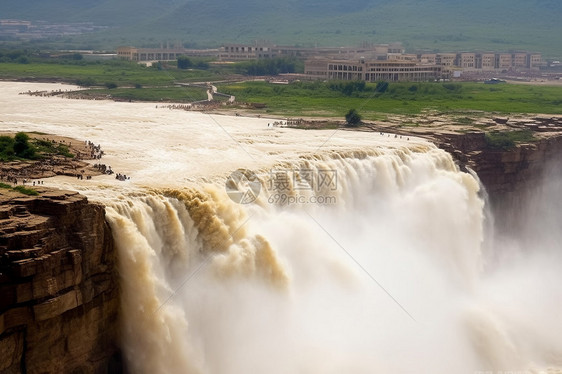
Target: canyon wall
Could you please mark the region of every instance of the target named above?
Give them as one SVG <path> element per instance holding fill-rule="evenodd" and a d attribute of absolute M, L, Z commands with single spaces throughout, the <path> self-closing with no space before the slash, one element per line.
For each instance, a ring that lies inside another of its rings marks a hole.
<path fill-rule="evenodd" d="M 562 156 L 562 134 L 555 133 L 542 137 L 531 143 L 518 144 L 508 149 L 499 149 L 491 147 L 487 144 L 484 133 L 480 132 L 475 133 L 439 135 L 435 141 L 439 146 L 452 154 L 462 168 L 470 168 L 476 172 L 487 191 L 494 215 L 498 218 L 496 222 L 498 230 L 507 231 L 518 230 L 523 221 L 521 215 L 525 214 L 526 204 L 531 196 L 539 192 L 546 178 L 560 174 L 561 170 L 560 160 Z"/>
<path fill-rule="evenodd" d="M 118 325 L 119 295 L 115 253 L 111 233 L 105 219 L 104 206 L 89 203 L 86 198 L 74 192 L 39 189 L 40 195 L 31 197 L 3 190 L 0 198 L 0 373 L 117 373 L 121 371 L 120 356 L 118 346 Z"/>

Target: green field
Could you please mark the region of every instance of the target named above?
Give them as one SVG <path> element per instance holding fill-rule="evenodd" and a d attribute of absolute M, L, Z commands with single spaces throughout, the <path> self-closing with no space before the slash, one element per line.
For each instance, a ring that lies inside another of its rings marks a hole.
<path fill-rule="evenodd" d="M 217 80 L 223 78 L 222 72 L 214 69 L 204 70 L 182 70 L 165 66 L 159 69 L 152 67 L 147 67 L 131 62 L 114 60 L 101 63 L 59 63 L 37 62 L 23 64 L 19 63 L 0 63 L 0 79 L 50 80 L 78 84 L 93 86 L 98 85 L 102 86 L 108 83 L 114 83 L 118 86 L 166 86 L 178 82 L 188 82 Z"/>
<path fill-rule="evenodd" d="M 342 117 L 351 108 L 356 108 L 365 119 L 377 119 L 380 113 L 407 114 L 418 114 L 425 110 L 432 109 L 443 112 L 475 111 L 509 113 L 531 113 L 562 114 L 562 87 L 506 84 L 492 86 L 481 83 L 390 83 L 386 92 L 380 93 L 375 91 L 375 84 L 367 84 L 364 91 L 346 95 L 329 88 L 330 83 L 313 82 L 307 83 L 303 82 L 284 86 L 273 85 L 262 82 L 246 82 L 248 83 L 219 86 L 219 91 L 234 95 L 238 101 L 263 103 L 267 105 L 266 113 L 283 114 L 289 113 L 293 116 L 331 116 Z"/>
<path fill-rule="evenodd" d="M 508 84 L 490 86 L 482 83 L 390 83 L 386 92 L 382 93 L 375 91 L 376 84 L 367 84 L 364 91 L 347 94 L 329 88 L 330 83 L 314 82 L 298 82 L 287 85 L 279 85 L 249 81 L 232 84 L 216 84 L 219 91 L 236 97 L 236 101 L 242 105 L 246 103 L 261 103 L 267 106 L 263 109 L 255 109 L 256 113 L 289 116 L 324 117 L 343 117 L 349 109 L 354 108 L 359 111 L 364 119 L 379 120 L 381 113 L 392 114 L 409 114 L 416 115 L 428 110 L 433 110 L 444 113 L 463 112 L 529 113 L 562 114 L 562 86 L 539 86 Z M 106 95 L 125 100 L 191 102 L 206 99 L 205 89 L 193 87 L 149 87 L 140 89 L 131 88 L 103 89 L 80 91 L 79 94 L 95 96 Z"/>

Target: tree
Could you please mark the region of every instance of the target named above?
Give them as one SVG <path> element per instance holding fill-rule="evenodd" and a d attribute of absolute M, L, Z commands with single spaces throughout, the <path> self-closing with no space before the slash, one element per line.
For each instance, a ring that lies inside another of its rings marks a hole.
<path fill-rule="evenodd" d="M 354 109 L 350 109 L 345 116 L 346 122 L 346 126 L 351 127 L 356 127 L 360 125 L 361 121 L 361 117 L 358 112 Z"/>
<path fill-rule="evenodd" d="M 389 83 L 385 81 L 380 81 L 382 82 L 378 82 L 375 89 L 375 92 L 379 93 L 383 93 L 386 92 L 389 86 Z"/>
<path fill-rule="evenodd" d="M 29 58 L 26 56 L 20 56 L 16 61 L 18 62 L 16 63 L 24 64 L 28 64 L 29 62 Z"/>
<path fill-rule="evenodd" d="M 30 159 L 35 157 L 35 149 L 29 143 L 29 139 L 28 135 L 22 132 L 20 132 L 15 135 L 14 139 L 14 143 L 13 147 L 15 155 L 18 157 Z"/>
<path fill-rule="evenodd" d="M 177 59 L 177 67 L 180 69 L 187 69 L 192 67 L 193 65 L 192 61 L 187 57 L 185 56 L 179 56 Z"/>

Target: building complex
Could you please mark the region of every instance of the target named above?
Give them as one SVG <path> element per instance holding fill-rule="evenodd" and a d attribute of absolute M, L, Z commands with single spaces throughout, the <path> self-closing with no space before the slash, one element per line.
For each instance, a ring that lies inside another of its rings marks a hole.
<path fill-rule="evenodd" d="M 299 58 L 305 61 L 305 76 L 310 79 L 328 79 L 378 81 L 382 80 L 393 81 L 423 81 L 447 78 L 466 72 L 502 72 L 512 70 L 539 70 L 544 64 L 541 54 L 525 52 L 466 52 L 444 53 L 427 53 L 407 54 L 400 43 L 365 45 L 358 47 L 311 48 L 279 46 L 269 43 L 256 43 L 252 44 L 226 44 L 216 49 L 187 49 L 180 47 L 152 48 L 118 47 L 118 57 L 138 62 L 174 60 L 181 56 L 205 56 L 217 58 L 219 61 L 230 62 L 285 57 Z"/>

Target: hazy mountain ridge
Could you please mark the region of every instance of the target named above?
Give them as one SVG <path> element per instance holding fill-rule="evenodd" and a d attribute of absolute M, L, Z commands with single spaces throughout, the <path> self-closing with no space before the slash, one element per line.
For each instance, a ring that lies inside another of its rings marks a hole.
<path fill-rule="evenodd" d="M 92 22 L 99 25 L 113 26 L 146 21 L 156 16 L 165 14 L 170 7 L 174 7 L 186 2 L 183 0 L 79 0 L 75 1 L 67 0 L 20 0 L 16 2 L 0 3 L 0 18 L 4 19 L 9 18 L 23 19 L 35 21 L 60 22 Z"/>
<path fill-rule="evenodd" d="M 180 40 L 187 44 L 201 46 L 216 46 L 226 42 L 247 42 L 266 39 L 278 44 L 305 45 L 356 45 L 363 41 L 379 43 L 401 41 L 409 48 L 423 48 L 432 50 L 471 49 L 491 49 L 498 50 L 521 49 L 535 50 L 558 56 L 562 55 L 562 2 L 555 0 L 475 0 L 471 2 L 455 0 L 352 0 L 345 2 L 338 0 L 289 0 L 280 2 L 271 0 L 241 0 L 234 2 L 219 0 L 96 0 L 87 1 L 50 0 L 22 0 L 17 3 L 0 4 L 0 18 L 14 18 L 66 22 L 89 21 L 118 28 L 102 34 L 98 38 L 106 43 L 148 45 L 167 40 Z"/>

